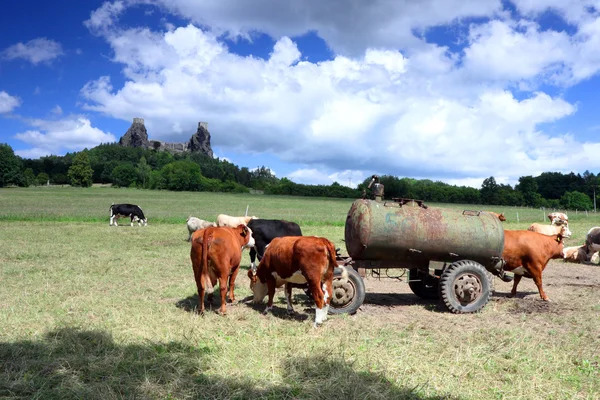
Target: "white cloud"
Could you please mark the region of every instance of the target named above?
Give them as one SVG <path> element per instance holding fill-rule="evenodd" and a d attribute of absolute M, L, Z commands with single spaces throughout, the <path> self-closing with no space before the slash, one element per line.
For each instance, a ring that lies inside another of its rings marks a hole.
<path fill-rule="evenodd" d="M 11 111 L 21 105 L 21 101 L 19 98 L 10 95 L 4 91 L 0 91 L 0 114 L 13 112 Z"/>
<path fill-rule="evenodd" d="M 46 120 L 36 119 L 26 121 L 33 129 L 20 133 L 16 134 L 15 138 L 33 146 L 29 149 L 16 151 L 16 153 L 24 157 L 38 157 L 53 154 L 59 154 L 62 150 L 73 151 L 79 151 L 85 148 L 93 148 L 101 143 L 116 142 L 115 136 L 92 126 L 90 120 L 81 116 L 70 116 L 60 120 Z"/>
<path fill-rule="evenodd" d="M 61 43 L 45 38 L 37 38 L 24 43 L 20 42 L 5 49 L 2 53 L 3 58 L 11 60 L 21 58 L 26 60 L 36 65 L 42 62 L 49 62 L 63 54 Z"/>
<path fill-rule="evenodd" d="M 61 115 L 63 113 L 62 108 L 58 105 L 57 105 L 50 111 L 55 115 Z"/>
<path fill-rule="evenodd" d="M 315 184 L 330 185 L 335 182 L 339 183 L 341 185 L 349 187 L 356 188 L 359 183 L 362 183 L 369 174 L 363 171 L 351 170 L 347 170 L 331 173 L 327 173 L 320 169 L 312 168 L 302 168 L 288 174 L 287 177 L 295 183 L 306 184 Z"/>
<path fill-rule="evenodd" d="M 107 75 L 87 83 L 80 92 L 87 101 L 86 108 L 128 121 L 135 115 L 144 118 L 151 137 L 171 141 L 185 141 L 201 120 L 210 122 L 212 146 L 251 154 L 274 153 L 282 160 L 307 166 L 287 176 L 300 183 L 347 184 L 346 170 L 362 174 L 360 179 L 352 177 L 353 186 L 369 175 L 366 171 L 403 176 L 412 176 L 481 185 L 482 180 L 490 176 L 514 185 L 519 176 L 551 171 L 566 171 L 600 168 L 600 160 L 592 156 L 596 143 L 580 143 L 570 131 L 548 135 L 540 127 L 576 113 L 577 107 L 558 96 L 551 96 L 538 89 L 544 85 L 568 85 L 597 73 L 600 62 L 592 48 L 600 38 L 596 20 L 587 15 L 576 34 L 541 29 L 535 22 L 524 20 L 512 21 L 503 13 L 500 19 L 471 25 L 462 51 L 451 52 L 448 48 L 425 42 L 421 39 L 395 39 L 396 46 L 379 39 L 373 25 L 360 26 L 367 42 L 349 44 L 355 37 L 338 23 L 353 14 L 377 12 L 379 5 L 368 11 L 357 3 L 341 16 L 315 18 L 321 3 L 306 2 L 297 7 L 312 7 L 306 22 L 265 22 L 257 7 L 240 4 L 241 10 L 224 12 L 224 2 L 200 15 L 197 2 L 171 1 L 170 9 L 195 20 L 216 16 L 211 24 L 213 32 L 190 25 L 159 33 L 146 28 L 121 29 L 115 19 L 121 10 L 102 18 L 103 34 L 114 51 L 114 61 L 122 64 L 127 83 L 115 89 Z M 269 33 L 300 31 L 317 23 L 332 27 L 328 43 L 335 49 L 353 48 L 348 55 L 317 63 L 305 62 L 296 44 L 285 35 L 277 40 L 267 60 L 233 54 L 216 36 L 224 30 L 237 35 L 245 32 L 245 24 Z M 491 15 L 500 12 L 497 2 L 451 7 L 446 3 L 431 0 L 432 10 L 417 13 L 407 26 L 423 28 L 470 15 Z M 416 40 L 420 43 L 405 52 L 391 49 Z M 288 4 L 279 3 L 273 13 L 288 15 Z M 517 99 L 511 90 L 517 82 L 522 91 Z M 380 29 L 395 17 L 385 16 Z M 388 14 L 397 6 L 388 4 Z M 400 17 L 409 18 L 406 9 Z M 451 10 L 445 17 L 441 10 Z"/>

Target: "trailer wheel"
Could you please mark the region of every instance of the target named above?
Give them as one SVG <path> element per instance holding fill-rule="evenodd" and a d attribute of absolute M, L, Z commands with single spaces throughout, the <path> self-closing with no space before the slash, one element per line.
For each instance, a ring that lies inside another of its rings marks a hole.
<path fill-rule="evenodd" d="M 348 279 L 346 282 L 342 282 L 341 277 L 341 269 L 336 267 L 333 279 L 333 293 L 330 304 L 329 314 L 339 314 L 346 313 L 351 314 L 355 313 L 365 300 L 365 288 L 364 283 L 360 275 L 351 266 L 346 267 L 348 274 Z"/>
<path fill-rule="evenodd" d="M 417 296 L 424 299 L 431 299 L 435 300 L 439 299 L 439 278 L 436 278 L 424 273 L 419 273 L 419 269 L 414 268 L 408 270 L 408 284 L 413 293 Z"/>
<path fill-rule="evenodd" d="M 453 313 L 471 313 L 480 311 L 489 301 L 491 286 L 486 269 L 480 264 L 470 260 L 462 260 L 450 264 L 443 272 L 439 284 L 440 297 L 445 306 Z"/>

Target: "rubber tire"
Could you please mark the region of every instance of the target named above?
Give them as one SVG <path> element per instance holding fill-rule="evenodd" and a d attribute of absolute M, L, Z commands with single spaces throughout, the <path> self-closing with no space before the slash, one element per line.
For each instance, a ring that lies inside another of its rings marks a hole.
<path fill-rule="evenodd" d="M 437 300 L 440 298 L 439 287 L 439 280 L 435 286 L 430 286 L 426 285 L 423 281 L 416 282 L 410 282 L 410 280 L 419 276 L 418 272 L 419 270 L 415 268 L 408 270 L 408 284 L 413 293 L 417 296 L 423 299 L 428 299 Z M 436 277 L 431 279 L 437 279 Z"/>
<path fill-rule="evenodd" d="M 480 264 L 471 260 L 462 260 L 451 264 L 444 270 L 441 276 L 439 288 L 440 290 L 440 300 L 446 307 L 450 311 L 454 313 L 474 313 L 479 311 L 489 302 L 491 285 L 488 277 L 489 275 L 488 271 Z M 456 296 L 454 289 L 454 285 L 456 280 L 465 273 L 469 273 L 476 276 L 480 281 L 482 288 L 482 292 L 481 296 L 469 304 L 463 305 Z"/>
<path fill-rule="evenodd" d="M 354 296 L 344 307 L 336 307 L 331 300 L 328 314 L 344 314 L 342 313 L 354 314 L 360 307 L 364 301 L 366 293 L 364 282 L 358 272 L 348 265 L 347 269 L 349 282 L 354 286 Z M 341 270 L 337 268 L 335 269 L 333 280 L 341 279 Z"/>

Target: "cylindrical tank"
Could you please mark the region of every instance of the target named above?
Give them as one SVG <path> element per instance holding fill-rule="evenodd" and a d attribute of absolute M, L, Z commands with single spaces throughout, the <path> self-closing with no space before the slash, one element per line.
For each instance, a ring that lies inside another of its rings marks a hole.
<path fill-rule="evenodd" d="M 487 267 L 495 265 L 501 257 L 504 245 L 504 232 L 500 219 L 487 212 L 425 206 L 421 202 L 409 201 L 404 203 L 391 201 L 379 202 L 371 200 L 359 199 L 352 204 L 345 223 L 345 243 L 349 256 L 356 260 L 395 261 L 402 263 L 416 263 L 426 261 L 436 261 L 451 262 L 467 259 L 475 261 Z"/>

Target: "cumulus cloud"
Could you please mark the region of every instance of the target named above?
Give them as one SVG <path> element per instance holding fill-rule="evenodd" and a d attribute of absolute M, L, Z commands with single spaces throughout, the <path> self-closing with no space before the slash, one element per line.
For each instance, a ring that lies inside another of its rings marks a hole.
<path fill-rule="evenodd" d="M 0 114 L 9 113 L 14 109 L 21 105 L 21 101 L 19 98 L 10 95 L 4 91 L 0 91 Z"/>
<path fill-rule="evenodd" d="M 70 116 L 63 119 L 57 120 L 49 120 L 35 119 L 26 121 L 33 129 L 16 134 L 14 138 L 33 146 L 32 148 L 16 151 L 16 153 L 23 157 L 33 157 L 38 158 L 42 156 L 53 154 L 58 154 L 63 151 L 79 151 L 85 148 L 93 148 L 101 143 L 116 142 L 115 136 L 110 133 L 106 133 L 99 129 L 92 126 L 90 120 L 81 116 Z"/>
<path fill-rule="evenodd" d="M 324 3 L 308 1 L 292 10 L 287 2 L 268 2 L 283 19 L 264 19 L 259 7 L 241 2 L 235 11 L 229 2 L 221 2 L 210 9 L 193 1 L 153 1 L 195 22 L 210 25 L 210 29 L 201 29 L 191 24 L 164 32 L 141 28 L 121 29 L 116 19 L 123 9 L 107 9 L 87 23 L 101 31 L 114 52 L 113 61 L 122 64 L 126 82 L 122 87 L 114 87 L 108 75 L 89 82 L 80 90 L 88 109 L 128 121 L 134 116 L 144 117 L 152 137 L 172 141 L 185 141 L 201 119 L 210 123 L 213 147 L 254 154 L 275 153 L 282 160 L 307 166 L 287 176 L 300 183 L 347 184 L 346 169 L 362 178 L 352 178 L 353 185 L 375 172 L 472 184 L 492 175 L 503 181 L 515 183 L 519 176 L 559 170 L 565 171 L 600 168 L 600 164 L 589 151 L 597 145 L 578 141 L 572 132 L 546 134 L 541 127 L 577 112 L 576 105 L 538 89 L 543 85 L 570 85 L 597 73 L 600 63 L 592 49 L 600 38 L 599 19 L 594 19 L 589 10 L 578 19 L 579 29 L 574 35 L 540 28 L 534 21 L 508 18 L 500 3 L 492 1 L 466 5 L 430 0 L 431 9 L 425 7 L 409 18 L 412 2 L 380 2 L 374 9 L 365 9 L 359 2 L 338 13 L 320 14 Z M 469 25 L 463 49 L 455 52 L 414 35 L 411 31 L 472 16 L 502 14 L 499 18 Z M 226 31 L 237 36 L 251 31 L 250 26 L 278 37 L 268 58 L 244 57 L 230 52 L 218 35 Z M 319 32 L 338 54 L 331 60 L 314 63 L 304 60 L 295 42 L 283 33 L 294 35 L 319 26 L 328 27 Z M 341 22 L 349 18 L 362 23 L 358 42 Z M 393 44 L 378 35 L 387 30 L 394 31 Z M 377 12 L 382 13 L 382 21 L 363 19 Z M 511 89 L 518 82 L 521 92 L 517 98 Z M 401 3 L 406 7 L 400 13 L 391 12 Z M 404 17 L 411 20 L 406 25 L 398 24 Z M 406 44 L 410 51 L 396 50 Z M 402 28 L 391 29 L 392 21 Z M 343 3 L 331 2 L 333 9 Z M 296 18 L 304 10 L 306 18 Z"/>
<path fill-rule="evenodd" d="M 45 38 L 37 38 L 24 43 L 20 42 L 5 49 L 1 54 L 3 58 L 10 60 L 21 58 L 26 60 L 36 65 L 42 62 L 49 62 L 63 54 L 61 43 Z"/>

